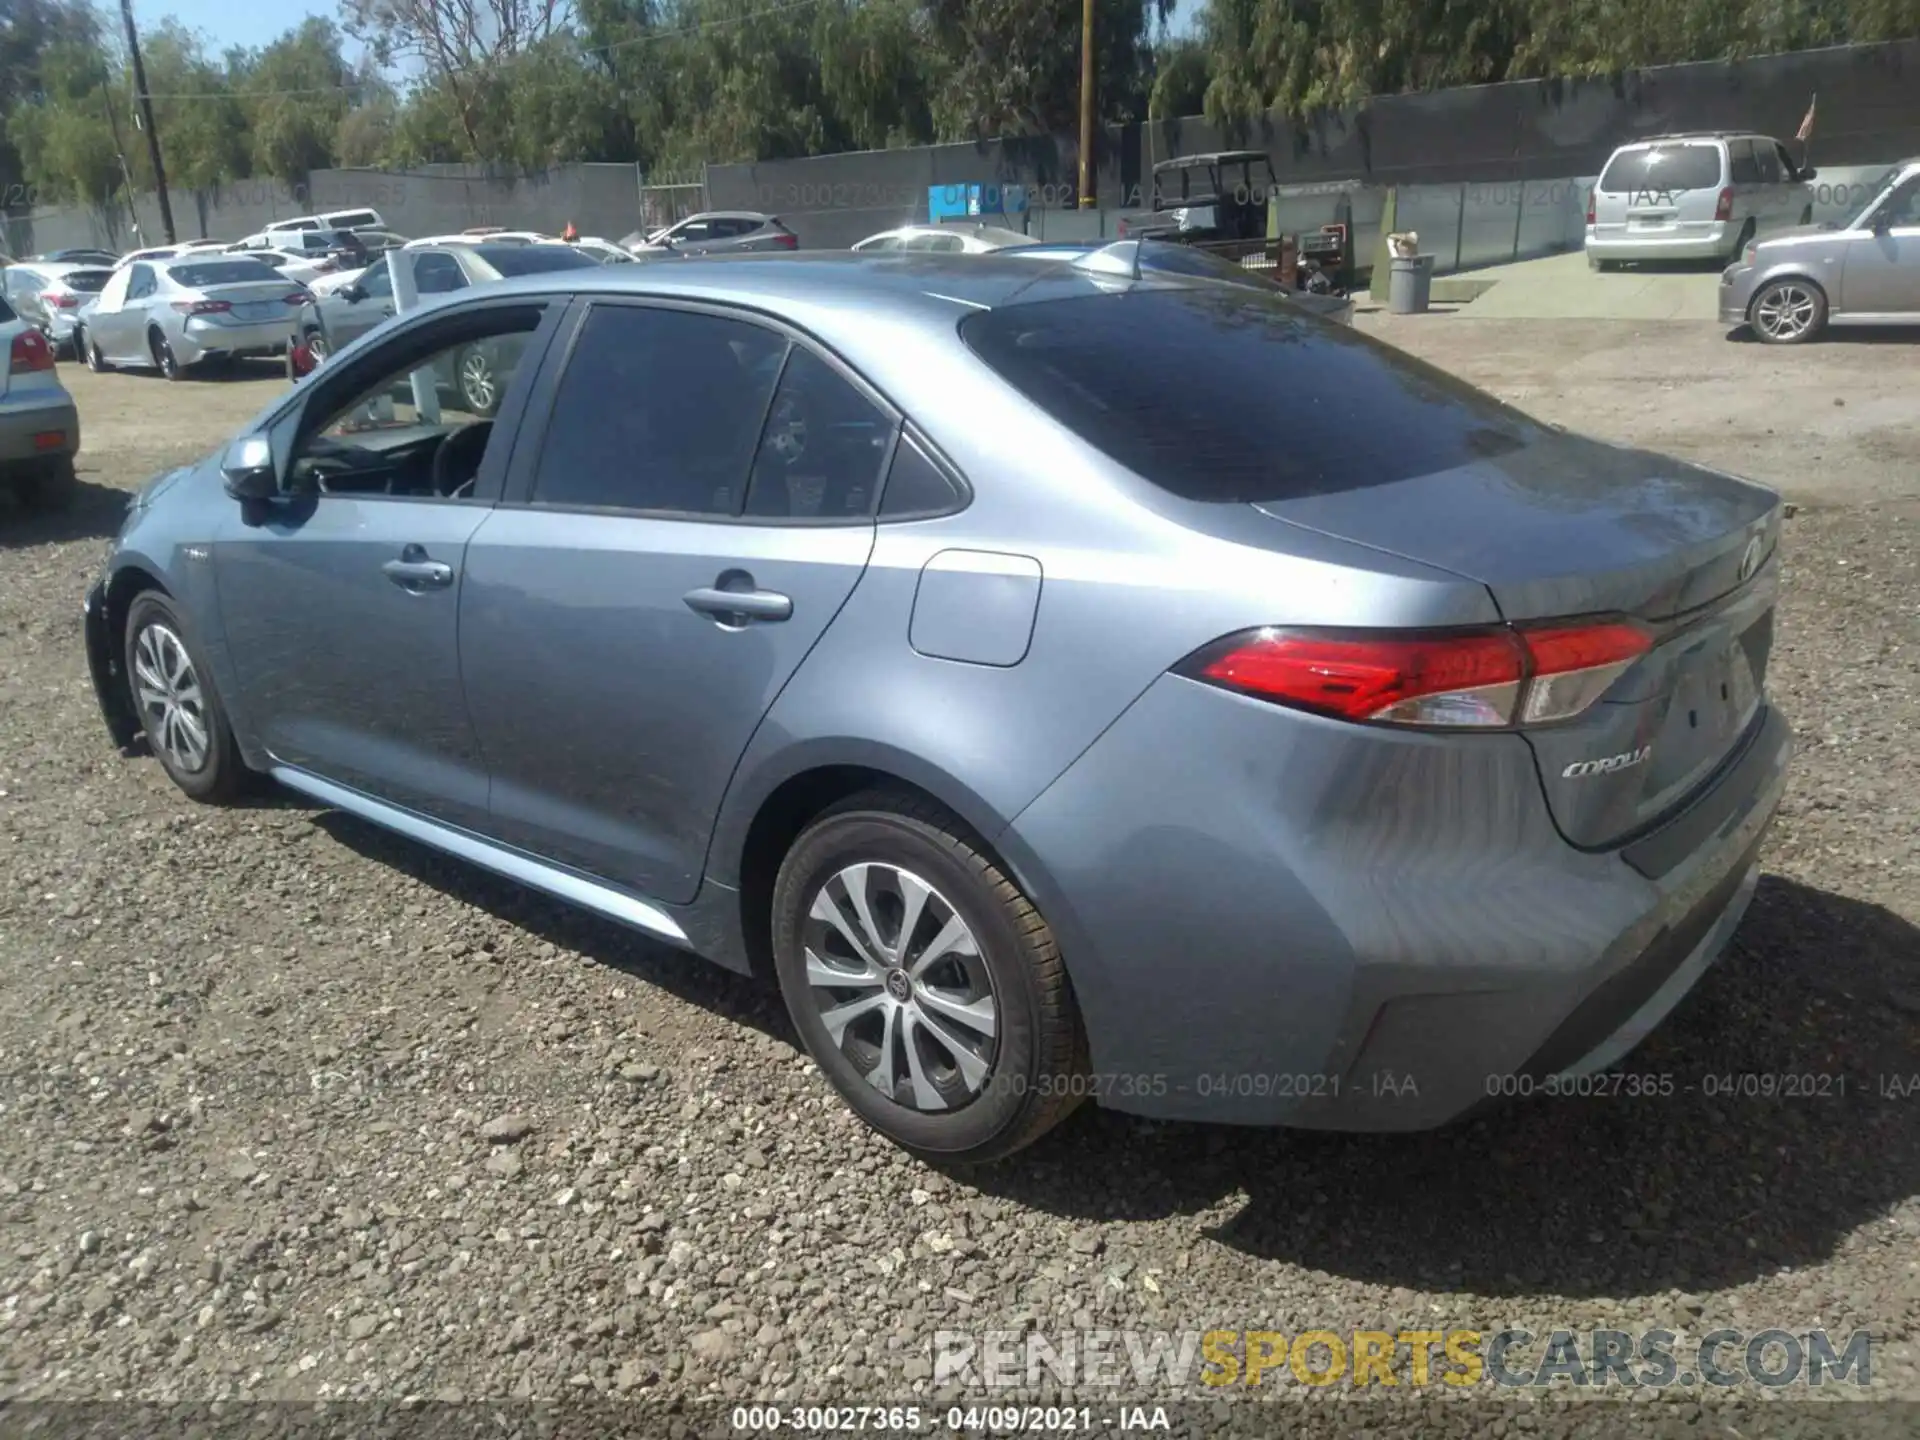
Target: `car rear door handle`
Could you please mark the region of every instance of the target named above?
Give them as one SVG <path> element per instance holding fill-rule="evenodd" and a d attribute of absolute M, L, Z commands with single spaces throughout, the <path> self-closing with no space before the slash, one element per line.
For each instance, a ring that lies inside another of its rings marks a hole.
<path fill-rule="evenodd" d="M 403 558 L 387 561 L 382 567 L 383 571 L 395 584 L 412 591 L 430 588 L 445 588 L 452 583 L 454 573 L 451 565 L 423 558 L 417 547 L 409 547 Z"/>
<path fill-rule="evenodd" d="M 790 597 L 778 593 L 754 589 L 736 590 L 708 587 L 690 591 L 683 598 L 690 608 L 725 622 L 738 623 L 750 620 L 769 622 L 785 621 L 791 617 L 793 608 Z"/>

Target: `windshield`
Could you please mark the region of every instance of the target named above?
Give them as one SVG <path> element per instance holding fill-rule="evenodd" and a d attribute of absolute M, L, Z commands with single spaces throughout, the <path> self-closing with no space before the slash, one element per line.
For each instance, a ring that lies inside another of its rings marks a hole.
<path fill-rule="evenodd" d="M 1869 198 L 1859 211 L 1854 214 L 1844 228 L 1851 230 L 1862 228 L 1870 212 L 1877 207 L 1889 189 L 1898 180 L 1903 167 L 1895 165 L 1867 187 L 1865 192 Z"/>
<path fill-rule="evenodd" d="M 1192 501 L 1255 504 L 1384 483 L 1470 464 L 1522 447 L 1538 433 L 1535 424 L 1499 401 L 1399 350 L 1305 315 L 1279 295 L 1227 287 L 1183 286 L 1004 306 L 970 316 L 959 326 L 962 339 L 990 368 L 1087 443 L 1170 494 Z M 1284 421 L 1275 427 L 1275 404 L 1284 406 Z"/>
<path fill-rule="evenodd" d="M 171 277 L 180 285 L 191 288 L 265 281 L 275 281 L 280 278 L 271 268 L 252 258 L 175 265 L 170 271 Z"/>

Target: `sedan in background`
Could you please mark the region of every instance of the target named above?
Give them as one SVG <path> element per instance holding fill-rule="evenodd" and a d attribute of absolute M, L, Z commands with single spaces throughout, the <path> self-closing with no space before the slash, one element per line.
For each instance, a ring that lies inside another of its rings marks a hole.
<path fill-rule="evenodd" d="M 1151 1117 L 1370 1131 L 1426 1131 L 1483 1108 L 1500 1076 L 1560 1094 L 1629 1055 L 1707 973 L 1746 911 L 1793 744 L 1765 689 L 1780 574 L 1780 497 L 1718 470 L 1570 435 L 1352 328 L 1316 321 L 1274 289 L 1004 256 L 862 256 L 842 251 L 574 270 L 458 294 L 398 318 L 287 391 L 217 454 L 153 481 L 127 519 L 85 601 L 85 653 L 109 735 L 127 747 L 144 731 L 166 776 L 196 802 L 234 802 L 263 779 L 742 972 L 770 971 L 819 1074 L 872 1127 L 918 1154 L 977 1163 L 1039 1138 L 1082 1098 Z M 481 415 L 410 381 L 484 344 L 499 347 L 503 403 Z"/>
<path fill-rule="evenodd" d="M 76 405 L 58 377 L 53 349 L 40 329 L 0 299 L 0 489 L 9 490 L 30 508 L 55 511 L 68 505 L 75 488 L 74 459 L 81 439 Z"/>
<path fill-rule="evenodd" d="M 1720 323 L 1750 332 L 1769 344 L 1798 344 L 1814 339 L 1831 326 L 1920 325 L 1920 157 L 1892 167 L 1869 191 L 1871 198 L 1849 222 L 1838 227 L 1805 228 L 1748 245 L 1739 259 L 1723 272 L 1720 288 Z"/>
<path fill-rule="evenodd" d="M 791 250 L 799 249 L 798 237 L 775 216 L 758 212 L 715 211 L 696 214 L 643 238 L 637 231 L 623 239 L 622 246 L 638 258 L 649 259 L 664 256 Z"/>
<path fill-rule="evenodd" d="M 308 294 L 259 261 L 238 255 L 193 255 L 155 262 L 138 261 L 115 272 L 76 332 L 74 344 L 93 371 L 123 366 L 155 369 L 170 381 L 184 379 L 189 368 L 205 361 L 229 361 L 243 356 L 281 354 L 292 340 L 295 319 Z"/>
<path fill-rule="evenodd" d="M 93 305 L 113 273 L 110 266 L 48 262 L 9 266 L 4 279 L 7 301 L 20 318 L 38 327 L 58 352 L 76 353 L 72 344 L 76 326 Z"/>
<path fill-rule="evenodd" d="M 1032 237 L 1007 228 L 976 224 L 971 226 L 909 225 L 878 233 L 854 244 L 851 250 L 861 253 L 895 251 L 949 253 L 985 253 L 1037 244 Z"/>

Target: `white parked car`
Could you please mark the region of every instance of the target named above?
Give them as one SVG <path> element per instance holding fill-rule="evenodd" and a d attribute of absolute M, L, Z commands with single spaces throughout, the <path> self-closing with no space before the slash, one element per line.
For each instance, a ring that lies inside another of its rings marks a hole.
<path fill-rule="evenodd" d="M 1768 136 L 1744 133 L 1701 133 L 1657 137 L 1619 147 L 1610 158 L 1588 199 L 1584 248 L 1593 269 L 1605 269 L 1621 262 L 1669 259 L 1735 259 L 1750 242 L 1812 221 L 1814 169 L 1798 167 L 1782 144 Z"/>
<path fill-rule="evenodd" d="M 890 251 L 966 253 L 984 253 L 1038 243 L 1033 237 L 1006 228 L 978 224 L 971 226 L 929 225 L 908 225 L 870 236 L 851 247 L 856 252 Z"/>

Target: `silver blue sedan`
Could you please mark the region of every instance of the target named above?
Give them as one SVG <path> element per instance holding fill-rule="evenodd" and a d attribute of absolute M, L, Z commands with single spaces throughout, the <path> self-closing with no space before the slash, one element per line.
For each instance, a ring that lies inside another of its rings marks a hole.
<path fill-rule="evenodd" d="M 170 380 L 183 379 L 187 368 L 205 361 L 281 353 L 291 341 L 300 307 L 310 298 L 306 291 L 258 260 L 246 257 L 186 255 L 164 260 L 135 262 L 114 273 L 75 335 L 75 350 L 96 372 L 121 366 L 154 369 Z"/>

